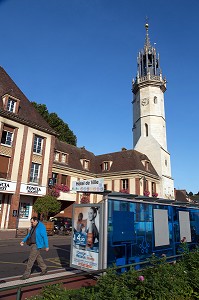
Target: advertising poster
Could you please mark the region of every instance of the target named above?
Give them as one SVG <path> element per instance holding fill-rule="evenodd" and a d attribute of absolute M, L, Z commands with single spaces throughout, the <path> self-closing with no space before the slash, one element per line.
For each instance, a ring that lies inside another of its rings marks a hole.
<path fill-rule="evenodd" d="M 86 205 L 75 205 L 73 212 L 73 241 L 71 247 L 71 266 L 82 269 L 87 270 L 99 270 L 100 240 L 100 233 L 101 206 L 98 204 L 91 204 L 90 206 Z"/>

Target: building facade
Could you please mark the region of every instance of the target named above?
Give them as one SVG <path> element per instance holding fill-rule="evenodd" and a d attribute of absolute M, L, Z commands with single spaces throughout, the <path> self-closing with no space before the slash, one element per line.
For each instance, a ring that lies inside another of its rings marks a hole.
<path fill-rule="evenodd" d="M 0 68 L 0 149 L 0 228 L 4 229 L 6 228 L 29 227 L 29 221 L 32 214 L 32 207 L 35 200 L 38 196 L 45 195 L 48 187 L 48 178 L 51 176 L 52 168 L 55 133 L 43 119 L 35 110 L 32 105 L 4 70 L 3 68 Z"/>
<path fill-rule="evenodd" d="M 96 156 L 91 152 L 82 147 L 83 148 L 76 147 L 60 141 L 56 139 L 55 146 L 54 160 L 52 170 L 52 177 L 54 184 L 51 190 L 58 188 L 60 191 L 58 199 L 62 201 L 62 211 L 59 215 L 72 216 L 72 203 L 96 203 L 102 200 L 102 196 L 96 194 L 80 193 L 72 192 L 72 181 L 100 178 L 104 178 L 104 190 L 120 193 L 128 193 L 138 195 L 144 195 L 157 197 L 160 191 L 160 178 L 147 156 L 135 150 L 128 150 L 124 148 L 120 151 Z M 67 186 L 66 191 L 61 191 L 61 186 Z"/>

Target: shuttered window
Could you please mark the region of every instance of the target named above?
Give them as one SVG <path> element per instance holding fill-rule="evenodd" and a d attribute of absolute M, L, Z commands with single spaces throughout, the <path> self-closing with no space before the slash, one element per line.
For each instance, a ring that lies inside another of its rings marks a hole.
<path fill-rule="evenodd" d="M 7 177 L 7 175 L 9 163 L 10 158 L 5 156 L 0 155 L 0 178 L 2 178 L 6 179 Z"/>

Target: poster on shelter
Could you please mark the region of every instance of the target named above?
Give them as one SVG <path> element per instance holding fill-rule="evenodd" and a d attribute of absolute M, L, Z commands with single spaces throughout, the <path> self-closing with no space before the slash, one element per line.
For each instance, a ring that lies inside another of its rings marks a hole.
<path fill-rule="evenodd" d="M 91 270 L 98 270 L 99 268 L 100 230 L 100 222 L 101 212 L 100 210 L 101 206 L 96 204 L 92 206 L 84 205 L 80 205 L 74 206 L 73 215 L 73 239 L 71 247 L 71 266 L 82 269 Z"/>

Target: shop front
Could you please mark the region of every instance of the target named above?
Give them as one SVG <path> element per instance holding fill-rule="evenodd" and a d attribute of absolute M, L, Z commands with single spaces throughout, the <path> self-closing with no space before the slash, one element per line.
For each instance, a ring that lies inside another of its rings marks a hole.
<path fill-rule="evenodd" d="M 36 200 L 39 196 L 43 196 L 46 195 L 46 186 L 42 186 L 26 184 L 21 184 L 20 189 L 20 196 L 19 207 L 17 215 L 18 220 L 17 221 L 17 227 L 20 228 L 28 228 L 30 225 L 30 219 L 32 216 L 33 209 L 33 205 Z"/>
<path fill-rule="evenodd" d="M 1 229 L 5 229 L 8 228 L 9 215 L 10 211 L 11 196 L 15 193 L 16 189 L 16 182 L 9 181 L 5 180 L 0 180 L 0 227 Z"/>

